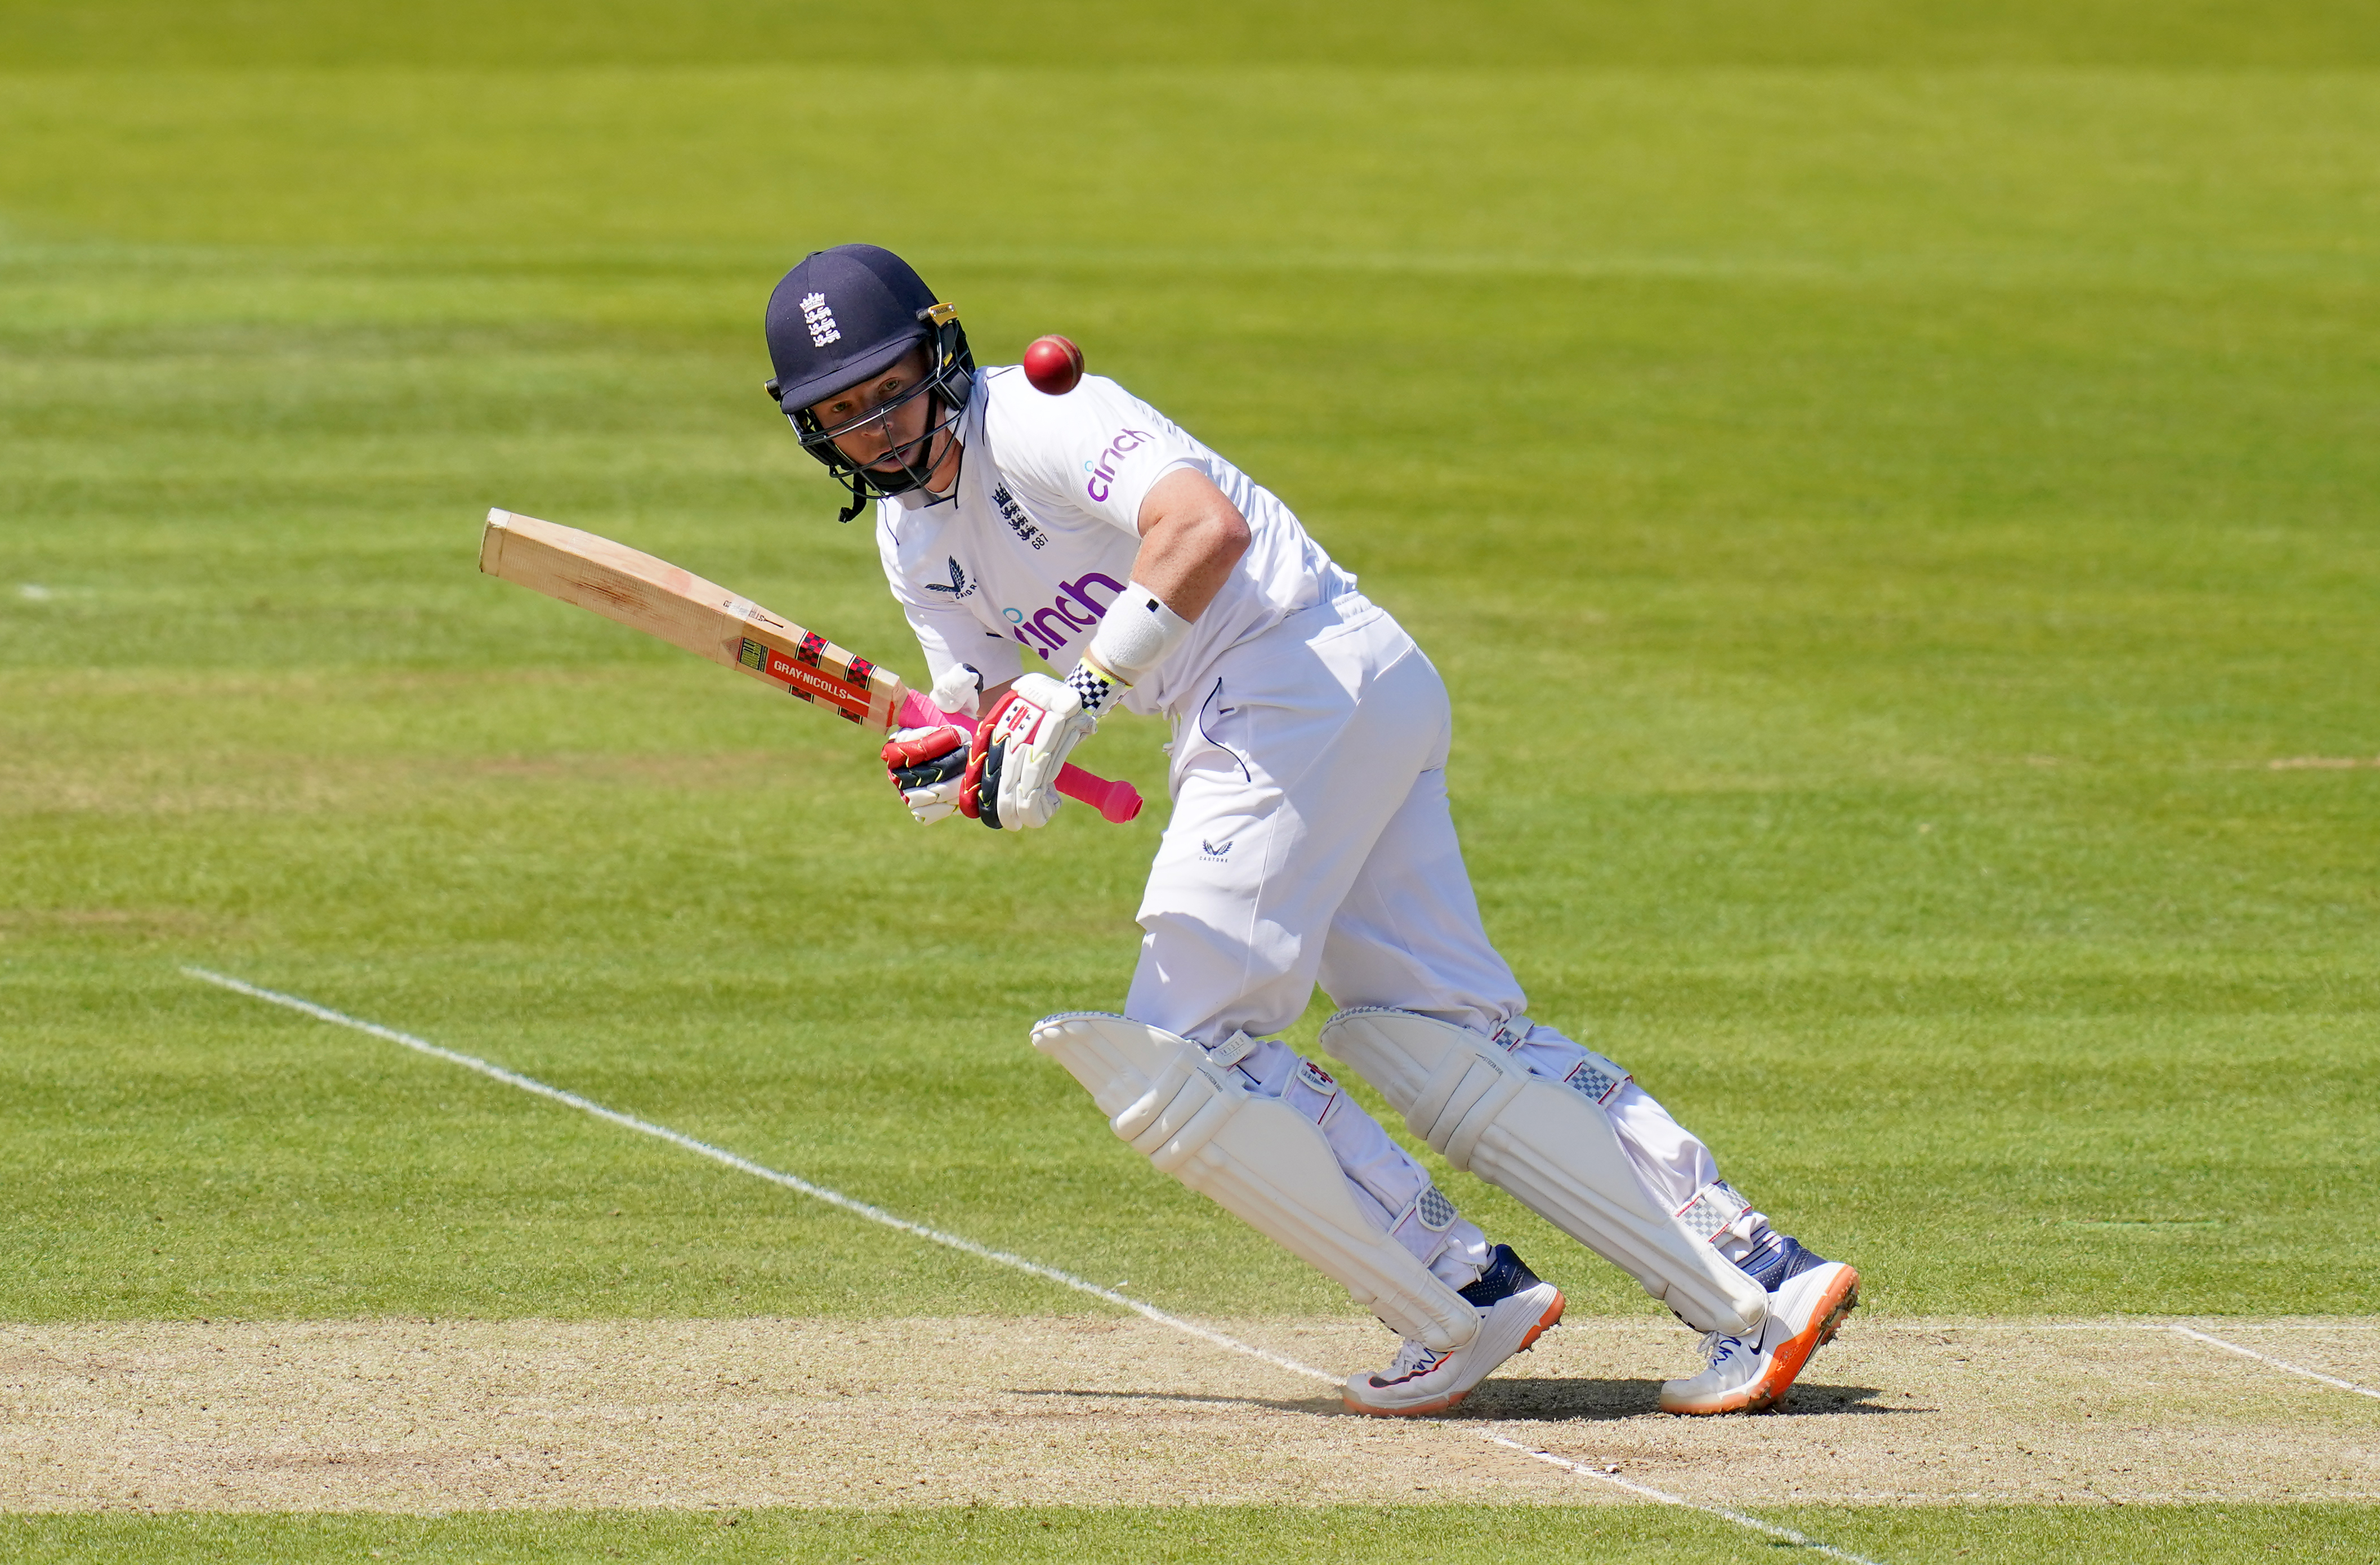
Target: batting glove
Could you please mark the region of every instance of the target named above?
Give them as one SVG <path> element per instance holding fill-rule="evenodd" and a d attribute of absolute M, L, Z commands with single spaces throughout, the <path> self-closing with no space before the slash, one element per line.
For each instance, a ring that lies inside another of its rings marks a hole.
<path fill-rule="evenodd" d="M 1099 711 L 1075 685 L 1036 673 L 1021 675 L 976 731 L 959 795 L 959 810 L 994 829 L 1037 828 L 1047 824 L 1062 803 L 1055 783 L 1069 753 L 1096 729 Z"/>
<path fill-rule="evenodd" d="M 968 735 L 953 725 L 905 728 L 893 732 L 880 753 L 891 781 L 919 824 L 929 824 L 959 810 L 962 785 L 970 759 Z"/>

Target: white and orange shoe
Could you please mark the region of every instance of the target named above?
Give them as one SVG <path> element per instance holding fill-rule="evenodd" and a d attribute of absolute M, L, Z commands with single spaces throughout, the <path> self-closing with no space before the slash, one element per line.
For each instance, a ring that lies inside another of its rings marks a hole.
<path fill-rule="evenodd" d="M 1460 1348 L 1439 1352 L 1414 1340 L 1405 1340 L 1394 1362 L 1383 1371 L 1355 1374 L 1346 1383 L 1342 1398 L 1350 1412 L 1387 1416 L 1435 1414 L 1451 1409 L 1506 1360 L 1528 1348 L 1560 1319 L 1566 1304 L 1558 1288 L 1537 1278 L 1508 1245 L 1497 1244 L 1479 1279 L 1458 1292 L 1476 1307 L 1481 1317 L 1477 1336 Z"/>
<path fill-rule="evenodd" d="M 1701 1374 L 1665 1382 L 1658 1401 L 1663 1411 L 1684 1415 L 1761 1411 L 1780 1404 L 1815 1351 L 1834 1338 L 1844 1317 L 1858 1304 L 1858 1275 L 1850 1266 L 1825 1260 L 1786 1237 L 1774 1268 L 1780 1280 L 1770 1291 L 1768 1315 L 1756 1340 L 1709 1333 L 1701 1341 L 1707 1366 Z"/>

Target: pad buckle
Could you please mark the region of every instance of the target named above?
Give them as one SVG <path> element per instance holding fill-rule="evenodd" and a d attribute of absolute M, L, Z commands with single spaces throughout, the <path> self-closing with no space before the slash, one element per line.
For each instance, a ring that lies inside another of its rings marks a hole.
<path fill-rule="evenodd" d="M 1237 1065 L 1263 1043 L 1264 1039 L 1251 1037 L 1244 1030 L 1237 1030 L 1220 1043 L 1204 1047 L 1208 1062 L 1220 1069 L 1229 1069 Z"/>

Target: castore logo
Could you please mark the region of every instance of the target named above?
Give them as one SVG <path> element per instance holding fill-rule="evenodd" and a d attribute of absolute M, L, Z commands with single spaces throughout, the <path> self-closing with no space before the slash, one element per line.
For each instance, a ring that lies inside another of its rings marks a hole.
<path fill-rule="evenodd" d="M 926 590 L 948 595 L 953 602 L 974 595 L 978 584 L 969 581 L 964 567 L 953 557 L 948 557 L 950 583 L 946 586 L 940 583 L 926 583 Z"/>

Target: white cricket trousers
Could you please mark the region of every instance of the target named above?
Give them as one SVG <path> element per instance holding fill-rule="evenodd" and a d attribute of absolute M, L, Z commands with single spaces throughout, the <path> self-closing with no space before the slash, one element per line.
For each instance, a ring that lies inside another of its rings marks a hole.
<path fill-rule="evenodd" d="M 1512 1056 L 1547 1079 L 1560 1081 L 1586 1051 L 1548 1026 L 1525 1023 L 1526 996 L 1484 930 L 1450 814 L 1444 772 L 1451 734 L 1451 704 L 1439 673 L 1395 620 L 1357 593 L 1300 613 L 1224 653 L 1174 718 L 1171 785 L 1174 807 L 1137 916 L 1145 939 L 1124 1010 L 1130 1017 L 1211 1047 L 1239 1031 L 1267 1038 L 1301 1016 L 1318 982 L 1337 1006 L 1393 1006 L 1491 1036 L 1516 1021 L 1528 1030 Z M 1709 1150 L 1632 1082 L 1605 1105 L 1651 1197 L 1678 1211 L 1719 1174 Z M 1330 1133 L 1342 1172 L 1385 1230 L 1427 1182 L 1427 1173 L 1366 1115 L 1342 1111 Z M 1477 1228 L 1461 1220 L 1432 1269 L 1455 1287 L 1473 1281 L 1489 1251 Z M 1295 1057 L 1276 1041 L 1251 1054 L 1240 1066 L 1254 1088 L 1280 1096 Z"/>

